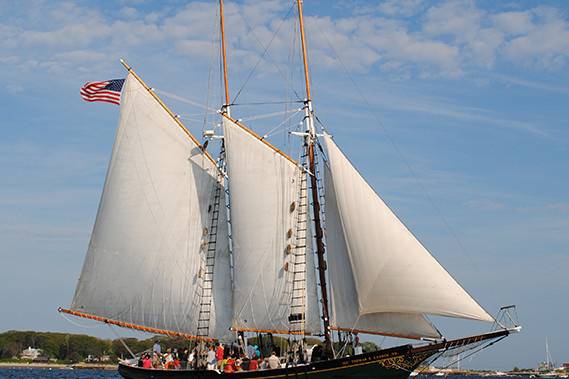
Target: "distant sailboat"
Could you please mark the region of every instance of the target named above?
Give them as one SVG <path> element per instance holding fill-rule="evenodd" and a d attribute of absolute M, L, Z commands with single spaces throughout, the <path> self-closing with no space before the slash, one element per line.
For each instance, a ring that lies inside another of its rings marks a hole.
<path fill-rule="evenodd" d="M 545 361 L 541 362 L 538 368 L 539 376 L 542 378 L 553 378 L 557 377 L 555 370 L 555 365 L 553 361 L 549 347 L 548 339 L 546 336 L 545 343 Z"/>
<path fill-rule="evenodd" d="M 118 370 L 125 378 L 270 377 L 309 375 L 314 378 L 405 378 L 428 358 L 452 349 L 463 349 L 506 337 L 520 328 L 502 326 L 489 333 L 447 341 L 427 318 L 428 314 L 491 322 L 497 321 L 480 306 L 438 262 L 397 217 L 351 163 L 329 134 L 316 132 L 310 90 L 301 1 L 297 0 L 306 84 L 304 108 L 303 158 L 296 161 L 230 115 L 223 24 L 223 0 L 220 6 L 225 92 L 225 103 L 220 110 L 223 140 L 219 159 L 215 159 L 125 61 L 128 74 L 122 91 L 120 119 L 108 172 L 85 262 L 71 307 L 60 311 L 127 328 L 187 338 L 196 342 L 232 341 L 237 333 L 267 333 L 287 335 L 301 344 L 305 335 L 323 336 L 323 354 L 309 362 L 291 362 L 282 368 L 228 374 L 202 370 L 150 370 L 121 363 Z M 332 330 L 347 334 L 364 333 L 431 342 L 416 347 L 409 344 L 353 356 L 337 356 L 332 347 Z M 317 160 L 317 150 L 321 148 L 326 159 Z"/>

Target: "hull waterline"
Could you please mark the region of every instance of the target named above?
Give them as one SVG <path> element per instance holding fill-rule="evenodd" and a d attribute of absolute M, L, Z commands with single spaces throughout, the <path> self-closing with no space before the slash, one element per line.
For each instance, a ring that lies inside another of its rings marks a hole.
<path fill-rule="evenodd" d="M 407 378 L 412 370 L 432 354 L 423 354 L 419 357 L 410 354 L 412 347 L 408 345 L 393 349 L 363 354 L 351 357 L 318 362 L 292 367 L 270 370 L 244 371 L 233 373 L 219 373 L 215 371 L 185 370 L 168 370 L 146 369 L 119 364 L 119 372 L 125 379 L 150 379 L 169 378 L 173 379 L 208 378 L 309 378 L 314 379 L 337 378 L 369 378 L 402 379 Z"/>
<path fill-rule="evenodd" d="M 172 379 L 215 378 L 302 378 L 321 379 L 342 378 L 365 379 L 363 378 L 400 379 L 407 378 L 421 363 L 434 355 L 446 350 L 466 346 L 484 341 L 505 337 L 511 333 L 507 329 L 495 332 L 422 346 L 416 347 L 405 345 L 350 357 L 317 362 L 305 365 L 271 370 L 245 371 L 230 373 L 219 373 L 215 371 L 147 369 L 120 364 L 118 371 L 125 379 L 155 379 L 168 378 Z"/>

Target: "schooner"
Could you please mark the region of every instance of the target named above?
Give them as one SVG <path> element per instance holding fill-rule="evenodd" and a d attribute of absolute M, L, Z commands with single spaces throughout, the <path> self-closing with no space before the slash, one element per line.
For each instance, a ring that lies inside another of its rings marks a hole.
<path fill-rule="evenodd" d="M 509 316 L 510 306 L 502 309 L 508 323 L 497 320 L 484 310 L 425 248 L 366 181 L 326 131 L 317 131 L 311 95 L 309 70 L 301 0 L 296 0 L 306 95 L 303 104 L 304 131 L 297 134 L 304 153 L 297 161 L 231 115 L 224 33 L 223 2 L 219 1 L 220 29 L 225 101 L 220 110 L 222 130 L 220 155 L 216 159 L 126 62 L 121 60 L 128 73 L 122 89 L 119 124 L 89 247 L 71 306 L 59 311 L 109 324 L 159 334 L 184 337 L 199 344 L 235 340 L 237 333 L 270 333 L 288 336 L 302 345 L 304 335 L 322 336 L 323 356 L 310 362 L 290 362 L 277 369 L 224 374 L 214 370 L 163 370 L 139 368 L 121 361 L 118 372 L 126 378 L 268 377 L 355 378 L 405 378 L 428 358 L 454 351 L 487 346 L 520 329 Z M 409 344 L 351 356 L 333 350 L 332 332 L 345 335 L 360 333 L 424 341 L 418 345 Z M 496 326 L 491 332 L 447 341 L 428 319 L 428 314 L 491 322 Z"/>

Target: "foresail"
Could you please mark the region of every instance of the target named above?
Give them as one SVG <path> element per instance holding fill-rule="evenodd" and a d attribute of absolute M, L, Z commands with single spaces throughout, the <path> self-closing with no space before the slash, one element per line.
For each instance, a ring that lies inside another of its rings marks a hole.
<path fill-rule="evenodd" d="M 381 313 L 430 314 L 487 321 L 494 320 L 448 273 L 432 256 L 387 206 L 345 157 L 329 136 L 325 134 L 324 139 L 326 145 L 337 208 L 337 222 L 341 225 L 358 300 L 357 308 L 360 315 Z M 326 220 L 328 228 L 333 217 L 327 215 Z"/>
<path fill-rule="evenodd" d="M 118 130 L 90 243 L 71 309 L 119 321 L 161 329 L 196 334 L 199 305 L 199 290 L 203 251 L 208 241 L 208 231 L 212 218 L 209 211 L 216 187 L 221 186 L 215 165 L 135 76 L 131 72 L 124 83 Z M 231 284 L 228 278 L 216 283 L 213 296 L 215 313 L 209 335 L 218 336 L 225 334 L 231 320 Z M 218 260 L 216 276 L 229 278 L 228 239 L 225 226 L 225 207 L 221 206 L 220 225 L 216 245 Z"/>
<path fill-rule="evenodd" d="M 295 246 L 299 206 L 301 168 L 292 160 L 247 129 L 225 116 L 223 123 L 229 181 L 229 187 L 231 194 L 231 209 L 234 274 L 234 328 L 238 330 L 286 331 L 290 330 L 289 316 L 291 312 L 292 286 L 294 257 L 295 252 L 304 251 L 306 246 Z M 316 332 L 320 331 L 319 320 L 310 317 L 304 328 L 306 332 Z M 314 283 L 307 283 L 307 287 L 316 288 L 314 275 L 307 275 L 306 281 L 314 280 Z M 317 304 L 306 304 L 311 311 L 317 309 Z M 313 296 L 307 296 L 307 301 L 316 302 Z"/>
<path fill-rule="evenodd" d="M 422 314 L 394 313 L 371 313 L 361 315 L 359 311 L 358 298 L 346 243 L 344 236 L 337 204 L 333 182 L 329 167 L 324 165 L 326 228 L 325 234 L 328 259 L 327 260 L 329 282 L 331 298 L 331 326 L 335 329 L 364 332 L 418 339 L 425 337 L 438 338 L 440 334 Z"/>

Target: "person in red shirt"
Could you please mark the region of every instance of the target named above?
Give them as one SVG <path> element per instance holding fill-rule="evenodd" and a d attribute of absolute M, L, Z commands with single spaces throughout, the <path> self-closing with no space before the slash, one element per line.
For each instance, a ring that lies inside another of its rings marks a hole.
<path fill-rule="evenodd" d="M 217 347 L 216 346 L 215 354 L 217 362 L 218 368 L 220 368 L 223 360 L 224 358 L 224 349 L 222 343 L 219 343 Z"/>
<path fill-rule="evenodd" d="M 235 368 L 235 360 L 234 356 L 230 356 L 226 361 L 226 363 L 224 367 L 224 373 L 232 373 L 236 371 Z"/>
<path fill-rule="evenodd" d="M 153 368 L 152 363 L 152 362 L 149 356 L 145 354 L 142 360 L 142 367 L 148 369 L 149 369 Z"/>
<path fill-rule="evenodd" d="M 254 355 L 250 361 L 249 364 L 248 370 L 250 371 L 254 371 L 258 370 L 258 361 L 256 356 Z"/>

